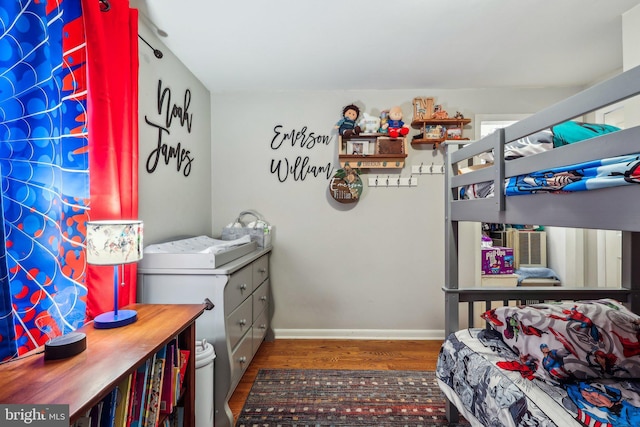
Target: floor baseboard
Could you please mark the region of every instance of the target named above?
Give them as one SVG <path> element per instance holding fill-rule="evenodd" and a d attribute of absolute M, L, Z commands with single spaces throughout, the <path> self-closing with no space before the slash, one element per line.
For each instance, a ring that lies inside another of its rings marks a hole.
<path fill-rule="evenodd" d="M 444 330 L 372 330 L 368 329 L 364 330 L 330 329 L 274 329 L 275 339 L 331 339 L 364 340 L 444 340 Z"/>

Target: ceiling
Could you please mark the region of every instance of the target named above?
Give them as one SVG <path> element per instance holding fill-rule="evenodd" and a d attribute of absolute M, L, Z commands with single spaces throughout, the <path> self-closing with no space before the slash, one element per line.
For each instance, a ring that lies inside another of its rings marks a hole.
<path fill-rule="evenodd" d="M 167 36 L 160 39 L 197 77 L 211 91 L 404 89 L 569 86 L 588 84 L 622 69 L 622 13 L 640 4 L 640 0 L 255 0 L 131 0 L 131 6 L 139 9 L 145 21 Z"/>

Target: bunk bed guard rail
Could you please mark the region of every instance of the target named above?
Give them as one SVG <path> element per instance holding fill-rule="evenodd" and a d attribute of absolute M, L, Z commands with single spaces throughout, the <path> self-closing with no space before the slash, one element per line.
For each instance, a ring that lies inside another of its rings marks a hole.
<path fill-rule="evenodd" d="M 446 144 L 445 159 L 446 166 L 445 173 L 447 213 L 453 220 L 466 221 L 480 221 L 498 223 L 521 223 L 544 224 L 547 216 L 559 226 L 608 229 L 629 229 L 619 225 L 628 219 L 621 214 L 600 215 L 602 224 L 593 224 L 591 216 L 583 223 L 573 215 L 563 215 L 564 211 L 550 210 L 548 214 L 538 212 L 537 207 L 550 201 L 554 194 L 538 194 L 535 199 L 523 197 L 505 197 L 504 178 L 527 174 L 538 170 L 557 167 L 609 157 L 638 153 L 638 141 L 640 137 L 640 126 L 634 127 L 542 153 L 505 162 L 504 155 L 504 146 L 508 143 L 607 106 L 630 98 L 640 94 L 640 65 L 572 96 L 533 115 L 472 143 L 456 142 Z M 487 181 L 494 182 L 494 197 L 486 199 L 459 200 L 460 187 Z M 459 175 L 459 165 L 468 166 L 476 155 L 492 151 L 494 158 L 493 165 Z M 581 195 L 568 194 L 561 196 L 576 199 L 577 207 L 588 210 L 603 209 L 603 204 L 590 203 L 592 198 Z M 605 197 L 614 198 L 623 193 L 625 189 L 610 189 Z M 630 226 L 640 232 L 640 218 Z M 529 222 L 517 222 L 510 220 L 514 217 L 533 220 Z M 510 203 L 516 205 L 513 209 L 506 209 Z M 516 204 L 514 198 L 519 199 Z"/>

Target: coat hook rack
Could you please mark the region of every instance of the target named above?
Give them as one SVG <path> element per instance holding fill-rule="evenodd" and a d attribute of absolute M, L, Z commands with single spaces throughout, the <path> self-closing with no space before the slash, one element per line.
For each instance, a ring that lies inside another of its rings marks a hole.
<path fill-rule="evenodd" d="M 138 36 L 148 47 L 152 49 L 156 58 L 160 59 L 163 57 L 163 53 L 160 50 L 156 49 L 147 42 L 142 36 L 138 35 Z"/>
<path fill-rule="evenodd" d="M 418 165 L 413 165 L 411 169 L 411 174 L 422 175 L 437 175 L 444 174 L 445 170 L 445 164 L 437 164 L 432 161 L 430 165 L 426 165 L 422 162 Z"/>
<path fill-rule="evenodd" d="M 389 176 L 381 178 L 380 176 L 372 177 L 368 178 L 368 186 L 378 188 L 389 188 L 412 187 L 417 187 L 418 183 L 418 178 L 411 174 L 409 178 L 398 176 L 393 182 L 393 178 Z"/>

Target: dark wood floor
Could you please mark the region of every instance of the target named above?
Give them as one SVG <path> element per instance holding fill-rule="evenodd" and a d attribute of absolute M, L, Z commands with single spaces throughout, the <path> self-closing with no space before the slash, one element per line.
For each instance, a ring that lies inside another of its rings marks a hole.
<path fill-rule="evenodd" d="M 320 369 L 425 370 L 435 370 L 437 358 L 442 341 L 398 340 L 290 340 L 278 339 L 272 342 L 263 342 L 228 403 L 236 421 L 257 374 L 260 368 L 285 369 Z"/>

